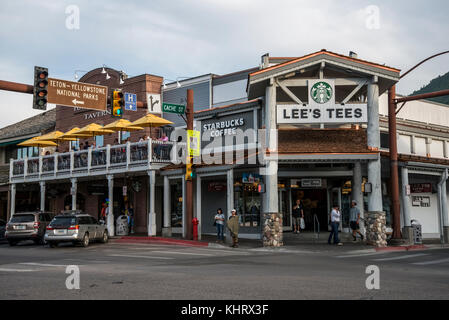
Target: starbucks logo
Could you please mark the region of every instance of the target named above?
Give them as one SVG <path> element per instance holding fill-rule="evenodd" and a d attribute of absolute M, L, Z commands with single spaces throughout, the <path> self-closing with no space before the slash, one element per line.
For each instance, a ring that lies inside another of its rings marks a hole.
<path fill-rule="evenodd" d="M 324 82 L 318 82 L 312 86 L 311 91 L 311 97 L 316 103 L 320 104 L 324 104 L 326 103 L 332 98 L 333 92 L 332 88 L 328 83 Z"/>

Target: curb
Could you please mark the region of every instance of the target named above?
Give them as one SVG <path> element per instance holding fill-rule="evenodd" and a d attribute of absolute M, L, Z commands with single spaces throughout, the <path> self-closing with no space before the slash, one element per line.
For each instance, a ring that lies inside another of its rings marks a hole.
<path fill-rule="evenodd" d="M 209 246 L 209 242 L 202 242 L 189 240 L 173 239 L 169 238 L 151 237 L 120 237 L 122 238 L 114 239 L 113 242 L 118 243 L 156 243 L 174 245 L 188 246 L 197 247 L 205 247 Z"/>
<path fill-rule="evenodd" d="M 408 246 L 397 246 L 381 248 L 376 248 L 374 249 L 378 252 L 383 252 L 400 251 L 404 251 L 423 250 L 428 249 L 430 248 L 424 245 L 410 245 Z"/>

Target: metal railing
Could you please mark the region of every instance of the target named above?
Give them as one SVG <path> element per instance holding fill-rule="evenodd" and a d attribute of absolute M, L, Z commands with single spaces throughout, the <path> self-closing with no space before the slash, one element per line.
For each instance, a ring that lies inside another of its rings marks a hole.
<path fill-rule="evenodd" d="M 176 163 L 179 154 L 186 154 L 179 152 L 178 147 L 185 148 L 185 143 L 167 142 L 149 139 L 143 142 L 131 143 L 103 147 L 93 149 L 92 147 L 86 150 L 72 151 L 65 153 L 58 153 L 43 156 L 26 158 L 17 160 L 11 159 L 10 166 L 10 178 L 24 178 L 28 177 L 33 178 L 52 175 L 54 176 L 67 174 L 87 172 L 88 175 L 91 171 L 107 171 L 110 169 L 122 169 L 127 170 L 131 167 L 137 167 L 142 166 L 144 171 L 152 163 Z"/>

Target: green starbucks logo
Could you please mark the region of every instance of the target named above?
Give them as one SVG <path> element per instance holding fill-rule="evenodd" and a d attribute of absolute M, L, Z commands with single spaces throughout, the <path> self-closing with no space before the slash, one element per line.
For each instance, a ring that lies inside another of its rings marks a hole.
<path fill-rule="evenodd" d="M 326 103 L 332 98 L 333 92 L 332 88 L 328 83 L 324 82 L 318 82 L 312 86 L 311 91 L 311 97 L 316 103 L 320 104 L 324 104 Z"/>

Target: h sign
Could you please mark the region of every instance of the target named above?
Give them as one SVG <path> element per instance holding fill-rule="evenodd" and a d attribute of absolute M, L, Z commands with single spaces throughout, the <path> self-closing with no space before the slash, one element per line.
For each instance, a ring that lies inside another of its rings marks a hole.
<path fill-rule="evenodd" d="M 137 98 L 136 94 L 129 93 L 125 93 L 124 97 L 125 103 L 125 110 L 133 111 L 137 111 Z"/>

